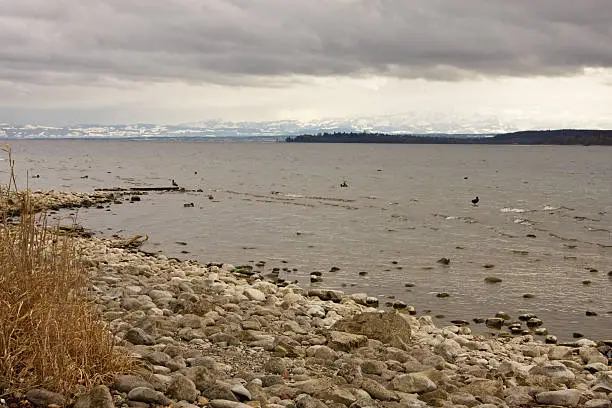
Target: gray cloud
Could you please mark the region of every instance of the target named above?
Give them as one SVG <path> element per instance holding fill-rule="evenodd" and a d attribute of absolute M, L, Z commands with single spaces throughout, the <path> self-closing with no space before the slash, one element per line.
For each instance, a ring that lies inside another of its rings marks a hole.
<path fill-rule="evenodd" d="M 45 84 L 77 83 L 107 85 L 117 81 L 165 81 L 210 82 L 228 84 L 256 84 L 291 75 L 321 76 L 378 74 L 397 77 L 454 80 L 484 76 L 543 76 L 572 75 L 588 67 L 612 67 L 612 2 L 608 0 L 520 0 L 506 1 L 476 0 L 449 1 L 445 0 L 128 0 L 0 0 L 0 81 Z"/>

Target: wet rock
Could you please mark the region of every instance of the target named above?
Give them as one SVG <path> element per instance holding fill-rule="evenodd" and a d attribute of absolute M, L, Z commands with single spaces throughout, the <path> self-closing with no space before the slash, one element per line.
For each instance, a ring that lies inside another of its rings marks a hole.
<path fill-rule="evenodd" d="M 537 315 L 536 315 L 532 313 L 525 313 L 519 315 L 518 318 L 521 321 L 527 321 L 533 318 L 537 318 Z"/>
<path fill-rule="evenodd" d="M 485 320 L 485 325 L 488 327 L 496 329 L 501 329 L 504 323 L 504 320 L 500 318 L 489 318 Z"/>
<path fill-rule="evenodd" d="M 104 385 L 99 385 L 92 388 L 89 392 L 79 395 L 76 400 L 73 408 L 114 408 L 114 404 L 112 396 L 108 388 Z"/>
<path fill-rule="evenodd" d="M 406 303 L 400 300 L 396 300 L 393 304 L 392 307 L 395 309 L 405 309 L 409 306 Z"/>
<path fill-rule="evenodd" d="M 582 397 L 582 393 L 578 390 L 574 389 L 563 389 L 565 390 L 551 391 L 547 391 L 536 394 L 535 398 L 538 403 L 543 404 L 558 406 L 569 407 L 577 407 L 580 403 Z"/>
<path fill-rule="evenodd" d="M 496 318 L 500 318 L 504 320 L 510 320 L 511 318 L 511 316 L 507 313 L 502 311 L 498 311 L 495 315 Z"/>
<path fill-rule="evenodd" d="M 308 296 L 317 297 L 322 300 L 327 301 L 332 301 L 337 303 L 341 301 L 344 296 L 344 292 L 335 290 L 311 289 L 308 292 Z"/>
<path fill-rule="evenodd" d="M 133 389 L 128 393 L 127 398 L 133 401 L 137 401 L 152 404 L 164 405 L 168 405 L 172 402 L 162 393 L 146 387 L 138 387 Z"/>
<path fill-rule="evenodd" d="M 450 260 L 451 259 L 447 258 L 444 257 L 439 259 L 438 258 L 437 263 L 439 263 L 443 265 L 448 265 L 450 264 Z"/>
<path fill-rule="evenodd" d="M 395 377 L 390 383 L 390 387 L 395 390 L 407 393 L 425 393 L 437 389 L 437 385 L 423 373 L 411 373 L 409 374 L 401 374 Z"/>
<path fill-rule="evenodd" d="M 543 323 L 543 321 L 537 318 L 530 318 L 526 323 L 526 325 L 530 328 L 535 328 L 541 326 Z"/>
<path fill-rule="evenodd" d="M 43 407 L 50 405 L 55 405 L 64 406 L 65 399 L 63 395 L 44 389 L 36 388 L 38 389 L 32 389 L 25 393 L 25 397 L 29 402 L 36 406 Z"/>
<path fill-rule="evenodd" d="M 552 335 L 548 335 L 547 337 L 546 335 L 545 342 L 547 344 L 557 344 L 558 340 L 556 336 Z"/>
<path fill-rule="evenodd" d="M 548 334 L 548 329 L 540 327 L 540 328 L 535 329 L 534 333 L 535 335 L 544 336 Z"/>

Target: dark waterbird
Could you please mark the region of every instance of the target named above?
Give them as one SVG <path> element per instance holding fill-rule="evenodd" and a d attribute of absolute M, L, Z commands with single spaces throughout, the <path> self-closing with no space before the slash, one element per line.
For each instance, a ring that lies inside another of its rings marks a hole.
<path fill-rule="evenodd" d="M 471 201 L 473 205 L 473 206 L 477 206 L 479 202 L 479 198 L 477 195 L 476 198 L 472 199 Z"/>
<path fill-rule="evenodd" d="M 176 180 L 172 179 L 172 186 L 176 187 L 179 185 L 174 181 Z"/>

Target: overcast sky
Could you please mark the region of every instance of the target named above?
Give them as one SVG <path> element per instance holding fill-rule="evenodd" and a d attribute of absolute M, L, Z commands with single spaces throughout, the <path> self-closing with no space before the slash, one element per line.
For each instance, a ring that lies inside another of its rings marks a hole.
<path fill-rule="evenodd" d="M 82 123 L 180 123 L 216 119 L 239 121 L 246 120 L 311 119 L 409 113 L 426 118 L 452 115 L 466 121 L 489 116 L 515 127 L 612 127 L 612 0 L 169 0 L 0 0 L 0 122 L 69 124 Z"/>

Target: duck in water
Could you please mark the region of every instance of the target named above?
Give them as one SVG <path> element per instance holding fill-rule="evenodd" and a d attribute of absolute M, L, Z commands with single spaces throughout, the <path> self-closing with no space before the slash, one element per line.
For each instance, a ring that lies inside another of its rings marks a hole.
<path fill-rule="evenodd" d="M 473 205 L 473 206 L 477 206 L 479 202 L 479 198 L 477 195 L 476 198 L 472 199 L 471 201 Z"/>
<path fill-rule="evenodd" d="M 178 184 L 176 183 L 174 179 L 172 179 L 172 186 L 177 187 L 178 187 Z"/>
<path fill-rule="evenodd" d="M 348 183 L 345 181 L 343 181 L 340 185 L 340 187 L 346 188 L 348 187 Z"/>

